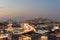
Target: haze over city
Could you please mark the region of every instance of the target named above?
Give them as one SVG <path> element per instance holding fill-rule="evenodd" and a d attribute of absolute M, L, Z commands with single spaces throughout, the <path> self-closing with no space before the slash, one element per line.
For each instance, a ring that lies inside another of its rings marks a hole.
<path fill-rule="evenodd" d="M 23 17 L 27 19 L 28 18 L 33 18 L 37 16 L 47 18 L 57 18 L 55 19 L 60 20 L 60 0 L 0 0 L 0 19 L 3 18 L 1 19 L 5 18 L 16 17 L 16 16 Z"/>

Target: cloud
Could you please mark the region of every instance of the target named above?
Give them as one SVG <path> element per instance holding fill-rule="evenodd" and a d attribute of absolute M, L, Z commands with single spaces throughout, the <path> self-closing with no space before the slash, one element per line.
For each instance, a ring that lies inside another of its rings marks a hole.
<path fill-rule="evenodd" d="M 1 7 L 0 5 L 0 8 L 4 8 L 6 7 Z"/>

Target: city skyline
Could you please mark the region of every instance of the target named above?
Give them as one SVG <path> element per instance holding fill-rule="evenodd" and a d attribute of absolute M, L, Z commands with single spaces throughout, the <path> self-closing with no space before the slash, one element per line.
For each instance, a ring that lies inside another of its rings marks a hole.
<path fill-rule="evenodd" d="M 25 19 L 29 18 L 33 18 L 37 16 L 41 17 L 50 18 L 55 18 L 60 20 L 60 0 L 0 0 L 0 18 L 4 18 L 15 17 L 13 16 L 17 17 L 15 16 L 21 16 L 27 18 Z"/>

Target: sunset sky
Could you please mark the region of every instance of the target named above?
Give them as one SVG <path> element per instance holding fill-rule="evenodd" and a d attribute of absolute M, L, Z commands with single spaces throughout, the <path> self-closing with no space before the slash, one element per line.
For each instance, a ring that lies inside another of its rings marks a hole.
<path fill-rule="evenodd" d="M 31 17 L 32 18 L 37 16 L 50 18 L 54 18 L 55 16 L 56 19 L 60 19 L 60 0 L 0 0 L 0 18 L 12 17 L 17 16 L 22 16 L 27 18 Z"/>

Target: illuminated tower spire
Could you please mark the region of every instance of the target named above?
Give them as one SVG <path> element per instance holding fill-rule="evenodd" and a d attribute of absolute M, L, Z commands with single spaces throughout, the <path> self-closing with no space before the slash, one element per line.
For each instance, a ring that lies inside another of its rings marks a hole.
<path fill-rule="evenodd" d="M 8 21 L 9 24 L 7 25 L 10 27 L 12 27 L 13 23 L 13 22 L 10 18 Z"/>

